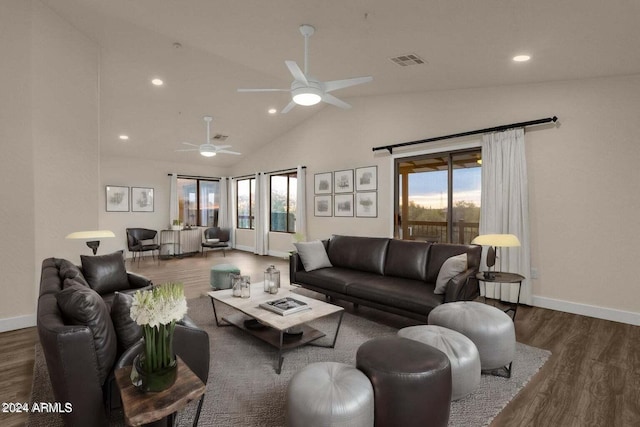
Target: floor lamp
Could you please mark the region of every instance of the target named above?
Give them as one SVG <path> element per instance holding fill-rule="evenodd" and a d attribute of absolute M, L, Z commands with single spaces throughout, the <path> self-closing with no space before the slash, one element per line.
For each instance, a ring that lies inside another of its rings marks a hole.
<path fill-rule="evenodd" d="M 495 266 L 496 256 L 496 247 L 499 251 L 503 247 L 517 247 L 521 246 L 519 239 L 514 234 L 486 234 L 484 235 L 480 235 L 473 239 L 471 243 L 489 247 L 487 254 L 486 263 L 489 269 Z M 496 276 L 490 271 L 486 271 L 483 276 L 487 279 L 492 279 Z M 501 269 L 501 254 L 497 257 L 500 258 L 500 271 Z"/>
<path fill-rule="evenodd" d="M 87 246 L 92 249 L 94 255 L 96 255 L 100 242 L 99 238 L 106 238 L 115 237 L 115 235 L 112 231 L 108 230 L 95 230 L 93 231 L 84 231 L 74 232 L 67 235 L 65 239 L 80 239 L 87 240 L 86 243 Z"/>

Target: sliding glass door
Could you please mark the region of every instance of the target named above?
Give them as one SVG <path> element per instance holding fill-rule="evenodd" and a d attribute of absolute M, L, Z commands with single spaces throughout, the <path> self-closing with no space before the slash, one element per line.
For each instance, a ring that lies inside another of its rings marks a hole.
<path fill-rule="evenodd" d="M 395 237 L 407 240 L 420 240 L 432 242 L 469 243 L 478 233 L 480 208 L 481 170 L 480 150 L 448 152 L 422 156 L 395 159 Z"/>

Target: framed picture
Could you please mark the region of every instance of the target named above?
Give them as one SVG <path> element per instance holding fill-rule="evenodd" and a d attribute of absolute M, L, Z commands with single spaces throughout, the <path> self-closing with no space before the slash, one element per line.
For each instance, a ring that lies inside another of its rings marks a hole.
<path fill-rule="evenodd" d="M 132 212 L 154 212 L 154 188 L 131 187 L 131 208 Z"/>
<path fill-rule="evenodd" d="M 366 191 L 377 190 L 377 166 L 369 166 L 371 167 L 356 168 L 355 179 L 356 191 Z"/>
<path fill-rule="evenodd" d="M 377 217 L 377 192 L 373 191 L 374 192 L 364 192 L 356 193 L 356 217 Z"/>
<path fill-rule="evenodd" d="M 315 194 L 332 194 L 332 175 L 331 171 L 326 173 L 320 173 L 314 175 L 314 182 Z"/>
<path fill-rule="evenodd" d="M 106 185 L 106 212 L 129 212 L 129 187 L 118 186 L 114 186 Z"/>
<path fill-rule="evenodd" d="M 354 202 L 353 194 L 346 194 L 342 195 L 334 195 L 334 207 L 335 209 L 334 216 L 339 217 L 353 217 L 353 200 Z"/>
<path fill-rule="evenodd" d="M 353 168 L 348 170 L 336 171 L 334 173 L 334 193 L 349 193 L 353 192 Z"/>
<path fill-rule="evenodd" d="M 314 216 L 321 217 L 332 217 L 332 195 L 322 195 L 320 196 L 315 196 L 314 201 Z"/>

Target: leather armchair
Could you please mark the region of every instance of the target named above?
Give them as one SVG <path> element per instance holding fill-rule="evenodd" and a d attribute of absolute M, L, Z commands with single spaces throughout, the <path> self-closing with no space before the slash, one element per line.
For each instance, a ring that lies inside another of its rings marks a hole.
<path fill-rule="evenodd" d="M 134 262 L 138 252 L 138 263 L 144 252 L 151 251 L 153 257 L 154 250 L 159 252 L 160 246 L 157 241 L 157 232 L 158 231 L 144 228 L 126 228 L 127 240 L 127 245 L 128 249 L 133 255 Z"/>
<path fill-rule="evenodd" d="M 90 327 L 74 324 L 64 316 L 59 306 L 56 296 L 63 288 L 66 280 L 61 275 L 61 267 L 71 264 L 63 259 L 49 258 L 43 261 L 37 312 L 37 328 L 52 385 L 55 401 L 72 403 L 73 412 L 62 414 L 65 425 L 74 426 L 108 426 L 108 413 L 112 402 L 119 398 L 113 379 L 113 370 L 118 366 L 132 363 L 133 358 L 141 349 L 141 340 L 124 350 L 122 354 L 113 364 L 107 377 L 103 379 L 96 362 L 98 359 L 96 346 L 101 344 L 96 340 Z M 206 383 L 209 367 L 209 339 L 206 332 L 198 328 L 187 317 L 175 328 L 174 343 L 174 350 L 201 379 Z M 140 288 L 152 285 L 151 281 L 141 276 L 128 273 L 129 287 L 120 291 L 125 292 L 132 292 Z M 113 294 L 103 294 L 99 296 L 109 305 L 113 299 Z M 103 344 L 117 346 L 114 340 Z"/>

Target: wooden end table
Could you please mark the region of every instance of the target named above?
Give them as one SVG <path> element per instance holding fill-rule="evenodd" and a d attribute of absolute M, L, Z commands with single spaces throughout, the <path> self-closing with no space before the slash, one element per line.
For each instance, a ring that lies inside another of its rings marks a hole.
<path fill-rule="evenodd" d="M 476 279 L 483 282 L 488 283 L 518 283 L 518 293 L 517 300 L 514 307 L 510 307 L 504 312 L 513 311 L 513 316 L 512 320 L 515 321 L 516 316 L 519 303 L 521 287 L 522 281 L 526 278 L 521 275 L 516 273 L 500 272 L 481 272 L 476 274 Z M 485 302 L 486 300 L 486 288 L 485 290 Z"/>
<path fill-rule="evenodd" d="M 169 425 L 173 425 L 173 418 L 176 412 L 195 399 L 201 398 L 196 416 L 194 420 L 194 427 L 197 423 L 206 386 L 179 357 L 177 357 L 178 369 L 176 381 L 171 387 L 161 392 L 149 393 L 142 392 L 132 384 L 130 377 L 132 366 L 126 366 L 115 371 L 115 378 L 120 391 L 126 425 L 137 426 L 150 423 L 166 418 L 170 421 Z"/>

